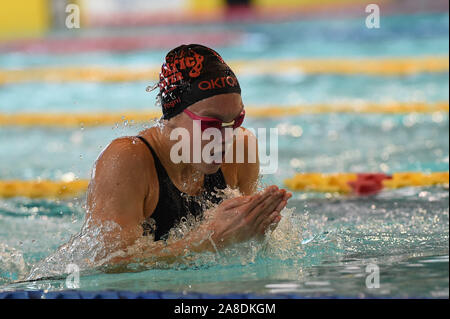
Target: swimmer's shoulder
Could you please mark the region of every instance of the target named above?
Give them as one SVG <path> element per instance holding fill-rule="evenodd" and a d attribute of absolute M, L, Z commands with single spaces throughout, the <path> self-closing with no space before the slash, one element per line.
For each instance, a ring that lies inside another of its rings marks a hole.
<path fill-rule="evenodd" d="M 111 185 L 125 184 L 134 189 L 138 188 L 142 190 L 145 197 L 144 201 L 145 211 L 153 211 L 156 202 L 159 195 L 159 185 L 153 157 L 147 146 L 136 136 L 124 136 L 113 140 L 101 153 L 97 159 L 92 174 L 92 180 L 97 180 L 101 179 L 103 184 L 107 183 Z"/>
<path fill-rule="evenodd" d="M 101 153 L 97 159 L 95 165 L 95 171 L 101 170 L 105 173 L 116 176 L 119 178 L 129 178 L 150 181 L 156 173 L 153 156 L 144 143 L 137 136 L 125 136 L 114 139 Z"/>
<path fill-rule="evenodd" d="M 257 139 L 253 132 L 248 129 L 247 129 L 244 127 L 239 127 L 238 133 L 237 135 L 237 139 L 241 139 L 245 141 L 245 143 L 247 143 L 251 141 L 253 141 L 257 142 Z M 244 145 L 247 146 L 247 144 Z"/>
<path fill-rule="evenodd" d="M 95 163 L 88 189 L 87 200 L 88 211 L 91 212 L 93 218 L 99 220 L 112 220 L 116 222 L 120 225 L 127 225 L 141 222 L 146 215 L 147 201 L 154 201 L 155 195 L 155 188 L 152 188 L 150 184 L 151 180 L 147 162 L 151 159 L 145 152 L 145 148 L 140 145 L 139 140 L 134 137 L 122 137 L 114 140 L 101 152 Z"/>
<path fill-rule="evenodd" d="M 258 149 L 258 142 L 256 136 L 249 130 L 243 127 L 239 127 L 233 144 L 234 150 L 233 155 L 234 153 L 234 159 L 233 163 L 224 163 L 224 165 L 232 166 L 236 168 L 241 164 L 253 164 L 254 161 L 251 156 L 249 152 L 255 152 L 255 158 L 258 163 L 258 157 L 257 153 Z M 237 163 L 236 154 L 238 149 L 241 149 L 241 145 L 243 145 L 244 155 L 244 163 Z"/>
<path fill-rule="evenodd" d="M 244 163 L 237 163 L 236 157 L 234 159 L 233 163 L 222 163 L 222 170 L 227 184 L 234 188 L 239 188 L 242 193 L 247 194 L 252 194 L 256 188 L 255 186 L 257 183 L 259 175 L 259 159 L 257 153 L 257 138 L 251 131 L 243 127 L 240 127 L 234 143 L 234 150 L 233 154 L 236 156 L 236 148 L 239 143 L 243 143 L 245 152 L 244 155 Z M 248 149 L 252 147 L 253 144 L 254 146 L 255 157 L 249 156 Z"/>
<path fill-rule="evenodd" d="M 138 137 L 134 136 L 123 136 L 115 139 L 102 151 L 97 160 L 107 161 L 111 161 L 116 164 L 125 164 L 136 165 L 139 167 L 144 164 L 149 160 L 153 161 L 153 157 L 147 153 L 149 153 L 146 147 Z"/>

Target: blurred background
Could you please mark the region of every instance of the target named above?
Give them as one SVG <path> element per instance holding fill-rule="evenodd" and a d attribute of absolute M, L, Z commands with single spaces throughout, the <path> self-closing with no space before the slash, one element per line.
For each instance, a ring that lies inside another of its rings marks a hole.
<path fill-rule="evenodd" d="M 448 170 L 448 138 L 443 135 L 448 123 L 448 1 L 384 0 L 376 2 L 380 9 L 380 27 L 371 29 L 366 26 L 368 1 L 254 0 L 170 0 L 162 1 L 137 0 L 55 1 L 45 0 L 11 1 L 0 0 L 0 114 L 3 120 L 0 129 L 1 154 L 0 179 L 57 179 L 74 177 L 87 178 L 97 154 L 116 136 L 135 133 L 150 123 L 133 123 L 128 115 L 131 111 L 152 112 L 144 120 L 156 117 L 155 92 L 149 93 L 144 89 L 156 81 L 165 54 L 172 48 L 184 43 L 200 43 L 215 48 L 236 71 L 242 86 L 244 103 L 249 107 L 272 107 L 264 116 L 252 117 L 250 112 L 246 126 L 251 127 L 278 127 L 282 136 L 279 159 L 281 169 L 273 176 L 267 176 L 268 181 L 281 184 L 283 179 L 299 171 L 335 172 L 340 171 L 361 171 Z M 339 106 L 368 104 L 389 108 L 399 103 L 423 103 L 433 111 L 434 103 L 440 103 L 433 117 L 418 117 L 416 113 L 388 116 L 379 113 L 369 117 L 350 113 L 339 117 L 332 111 Z M 328 111 L 323 114 L 280 118 L 273 115 L 279 108 L 297 106 L 313 107 L 326 105 Z M 405 145 L 405 139 L 417 133 L 417 146 Z M 66 125 L 74 113 L 84 115 Z M 62 115 L 52 119 L 41 119 L 56 113 Z M 104 119 L 110 113 L 116 114 L 115 120 Z M 95 123 L 87 129 L 89 114 Z M 353 133 L 364 129 L 363 135 Z M 426 121 L 418 127 L 414 123 Z"/>
<path fill-rule="evenodd" d="M 54 201 L 54 195 L 66 194 L 68 188 L 54 186 L 54 182 L 83 181 L 77 190 L 84 192 L 95 158 L 116 137 L 135 134 L 151 125 L 161 112 L 156 103 L 156 92 L 147 92 L 146 88 L 157 80 L 160 67 L 168 50 L 183 44 L 198 43 L 213 47 L 234 70 L 242 86 L 242 97 L 248 111 L 244 126 L 252 128 L 278 128 L 278 172 L 262 176 L 262 184 L 273 183 L 283 186 L 285 179 L 304 172 L 337 173 L 379 172 L 389 174 L 401 172 L 429 173 L 442 172 L 448 183 L 449 157 L 449 0 L 376 0 L 379 11 L 379 27 L 370 28 L 375 22 L 365 8 L 373 1 L 351 0 L 212 0 L 208 1 L 194 0 L 32 0 L 20 1 L 0 0 L 0 284 L 20 277 L 38 260 L 48 255 L 80 230 L 84 218 L 83 195 Z M 169 271 L 129 276 L 127 284 L 120 275 L 83 281 L 84 289 L 167 289 L 215 292 L 268 292 L 264 284 L 288 280 L 295 282 L 293 292 L 304 294 L 326 293 L 348 296 L 367 294 L 448 297 L 448 187 L 390 189 L 373 198 L 336 197 L 329 193 L 295 192 L 290 204 L 300 221 L 291 239 L 304 228 L 302 247 L 306 257 L 288 249 L 289 257 L 269 269 L 263 260 L 244 268 L 222 267 L 187 272 L 184 280 Z M 361 277 L 368 262 L 376 262 L 382 269 L 383 289 L 367 291 Z M 402 186 L 421 185 L 413 173 Z M 25 181 L 52 181 L 31 187 Z"/>

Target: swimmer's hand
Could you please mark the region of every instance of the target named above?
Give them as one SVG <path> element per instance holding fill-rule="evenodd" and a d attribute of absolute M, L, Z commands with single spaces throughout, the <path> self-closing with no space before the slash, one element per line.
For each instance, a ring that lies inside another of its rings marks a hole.
<path fill-rule="evenodd" d="M 262 192 L 249 196 L 244 196 L 226 200 L 215 209 L 206 213 L 206 222 L 205 224 L 212 233 L 211 238 L 217 248 L 219 249 L 234 243 L 243 242 L 253 238 L 262 238 L 268 229 L 274 229 L 281 219 L 280 213 L 287 203 L 292 194 L 283 189 L 279 189 L 274 185 L 267 188 Z"/>
<path fill-rule="evenodd" d="M 166 242 L 158 241 L 150 245 L 143 247 L 139 254 L 127 254 L 122 257 L 117 257 L 110 261 L 117 266 L 125 265 L 132 262 L 152 264 L 156 261 L 171 263 L 182 260 L 187 252 L 193 252 L 216 251 L 227 246 L 254 238 L 260 240 L 268 229 L 273 230 L 281 219 L 280 213 L 287 203 L 292 194 L 275 186 L 270 186 L 261 192 L 250 196 L 243 196 L 225 200 L 214 209 L 205 212 L 205 220 L 195 229 L 187 234 L 182 239 Z"/>

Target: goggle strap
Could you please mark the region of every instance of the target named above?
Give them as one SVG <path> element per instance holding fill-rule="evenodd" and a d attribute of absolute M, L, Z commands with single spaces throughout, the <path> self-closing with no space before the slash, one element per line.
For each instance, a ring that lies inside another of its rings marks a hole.
<path fill-rule="evenodd" d="M 230 122 L 222 122 L 222 127 L 224 127 L 231 126 L 235 124 L 235 120 L 234 120 Z"/>

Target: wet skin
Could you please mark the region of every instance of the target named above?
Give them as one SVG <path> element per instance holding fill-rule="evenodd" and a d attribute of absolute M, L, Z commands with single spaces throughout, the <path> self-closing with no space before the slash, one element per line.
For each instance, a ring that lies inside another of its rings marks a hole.
<path fill-rule="evenodd" d="M 144 253 L 151 257 L 160 256 L 164 258 L 181 255 L 187 250 L 194 251 L 209 251 L 254 238 L 261 238 L 269 228 L 274 228 L 281 218 L 280 212 L 286 205 L 292 194 L 273 185 L 260 192 L 256 192 L 259 173 L 259 162 L 256 155 L 256 163 L 250 163 L 248 159 L 249 155 L 247 150 L 244 155 L 244 163 L 225 163 L 219 164 L 202 162 L 198 163 L 174 163 L 170 157 L 170 150 L 177 141 L 170 140 L 170 134 L 173 129 L 181 127 L 192 133 L 193 120 L 183 112 L 164 123 L 163 127 L 153 127 L 139 133 L 150 143 L 175 186 L 182 192 L 196 196 L 201 190 L 205 174 L 211 174 L 221 168 L 228 186 L 239 190 L 243 196 L 225 200 L 215 210 L 209 210 L 206 215 L 207 222 L 203 223 L 181 240 L 173 242 L 161 249 L 152 249 Z M 87 220 L 96 225 L 111 220 L 121 227 L 108 237 L 112 247 L 124 249 L 137 241 L 142 235 L 142 222 L 151 215 L 157 205 L 159 194 L 159 183 L 152 155 L 142 141 L 134 137 L 123 137 L 115 140 L 102 152 L 95 163 L 88 191 L 87 204 Z M 213 117 L 228 123 L 239 115 L 243 108 L 241 96 L 235 93 L 212 96 L 190 106 L 189 110 L 199 116 Z M 232 142 L 221 140 L 223 147 L 227 142 L 235 147 L 237 139 L 243 139 L 246 151 L 250 139 L 257 138 L 242 127 L 240 133 Z M 114 262 L 128 262 L 143 256 L 128 256 L 123 258 L 117 258 Z M 204 238 L 210 236 L 214 244 Z M 203 140 L 201 148 L 209 142 Z"/>

